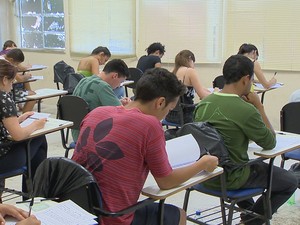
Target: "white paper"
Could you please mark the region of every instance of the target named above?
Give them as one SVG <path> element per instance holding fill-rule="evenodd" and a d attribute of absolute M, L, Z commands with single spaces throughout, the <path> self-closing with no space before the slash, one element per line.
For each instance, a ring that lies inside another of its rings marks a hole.
<path fill-rule="evenodd" d="M 274 89 L 282 87 L 283 84 L 281 83 L 277 83 L 275 84 L 268 89 Z M 261 83 L 254 83 L 254 86 L 259 89 L 265 89 Z"/>
<path fill-rule="evenodd" d="M 200 149 L 197 142 L 191 134 L 189 134 L 183 136 L 166 141 L 166 149 L 168 156 L 169 161 L 172 167 L 173 168 L 177 168 L 185 166 L 193 163 L 199 159 L 200 155 Z"/>
<path fill-rule="evenodd" d="M 48 117 L 52 114 L 46 113 L 33 112 L 35 113 L 29 117 L 20 124 L 21 127 L 25 127 L 31 124 L 32 123 L 36 120 L 44 118 L 50 118 Z"/>
<path fill-rule="evenodd" d="M 31 79 L 36 80 L 43 80 L 44 78 L 44 76 L 32 76 Z"/>
<path fill-rule="evenodd" d="M 98 223 L 94 219 L 97 217 L 89 213 L 70 200 L 68 200 L 63 202 L 55 204 L 49 207 L 45 206 L 41 206 L 47 203 L 47 201 L 38 203 L 42 205 L 38 207 L 38 211 L 35 211 L 35 205 L 33 206 L 32 213 L 41 221 L 42 225 L 95 225 Z M 13 225 L 17 222 L 16 219 L 10 218 L 6 218 L 6 225 Z M 40 209 L 44 207 L 44 211 Z"/>

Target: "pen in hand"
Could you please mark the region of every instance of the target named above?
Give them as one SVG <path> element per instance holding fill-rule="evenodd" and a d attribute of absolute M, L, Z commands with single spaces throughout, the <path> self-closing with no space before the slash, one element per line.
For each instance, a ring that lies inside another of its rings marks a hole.
<path fill-rule="evenodd" d="M 274 78 L 276 76 L 277 72 L 275 72 L 274 74 Z"/>
<path fill-rule="evenodd" d="M 32 197 L 32 198 L 29 205 L 29 210 L 28 217 L 30 217 L 32 209 L 32 208 L 34 201 L 34 197 Z"/>

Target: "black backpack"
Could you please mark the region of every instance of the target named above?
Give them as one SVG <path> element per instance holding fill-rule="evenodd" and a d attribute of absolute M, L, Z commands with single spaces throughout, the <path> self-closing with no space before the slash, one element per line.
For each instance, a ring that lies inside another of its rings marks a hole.
<path fill-rule="evenodd" d="M 68 74 L 75 73 L 75 72 L 74 68 L 67 64 L 62 60 L 55 64 L 53 70 L 54 68 L 54 81 L 57 85 L 58 90 L 59 88 L 59 83 L 64 84 L 66 79 L 68 75 Z"/>
<path fill-rule="evenodd" d="M 181 136 L 188 134 L 192 134 L 199 146 L 202 152 L 216 156 L 219 160 L 219 166 L 223 167 L 226 171 L 230 171 L 234 169 L 238 168 L 238 165 L 234 163 L 230 160 L 228 151 L 223 139 L 216 129 L 212 125 L 207 122 L 195 122 L 191 123 L 188 123 L 184 125 L 179 129 L 175 132 L 174 129 L 171 133 L 166 131 L 169 140 L 171 138 L 171 134 L 173 134 L 173 138 Z M 204 154 L 202 153 L 200 157 Z"/>

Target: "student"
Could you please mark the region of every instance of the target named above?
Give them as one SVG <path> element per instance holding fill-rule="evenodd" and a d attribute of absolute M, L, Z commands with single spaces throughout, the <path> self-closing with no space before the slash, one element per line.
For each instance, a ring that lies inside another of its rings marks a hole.
<path fill-rule="evenodd" d="M 140 70 L 144 72 L 148 69 L 154 68 L 161 67 L 161 59 L 163 56 L 165 52 L 165 46 L 158 42 L 154 43 L 152 43 L 146 50 L 148 55 L 145 55 L 141 57 L 138 61 L 137 66 Z"/>
<path fill-rule="evenodd" d="M 29 218 L 28 215 L 29 214 L 21 209 L 15 207 L 15 206 L 4 204 L 0 204 L 0 225 L 4 225 L 5 224 L 5 220 L 4 217 L 6 216 L 10 216 L 15 218 L 19 220 L 20 221 L 15 224 L 17 225 L 39 225 L 42 223 L 33 215 L 32 214 Z"/>
<path fill-rule="evenodd" d="M 187 89 L 183 96 L 183 101 L 182 103 L 189 106 L 183 109 L 184 117 L 184 123 L 188 123 L 193 121 L 194 101 L 194 97 L 195 91 L 201 100 L 212 93 L 208 89 L 203 86 L 200 80 L 194 64 L 195 62 L 195 57 L 193 53 L 189 50 L 182 50 L 176 55 L 175 60 L 175 66 L 173 72 L 182 83 L 186 85 Z M 178 123 L 178 118 L 171 112 L 166 118 L 167 121 L 172 122 Z M 172 113 L 172 117 L 170 116 Z"/>
<path fill-rule="evenodd" d="M 104 65 L 109 59 L 111 56 L 111 54 L 108 48 L 106 47 L 98 46 L 100 47 L 95 48 L 90 55 L 86 57 L 81 59 L 79 63 L 77 68 L 77 72 L 85 76 L 86 77 L 99 74 L 99 67 L 100 65 Z"/>
<path fill-rule="evenodd" d="M 264 149 L 271 149 L 275 147 L 276 143 L 276 138 L 274 130 L 264 110 L 264 107 L 256 93 L 250 92 L 254 75 L 254 66 L 252 61 L 247 57 L 238 54 L 230 57 L 225 63 L 223 69 L 223 74 L 225 81 L 225 86 L 220 92 L 211 94 L 200 102 L 195 110 L 195 121 L 206 121 L 213 125 L 221 135 L 229 152 L 229 156 L 231 161 L 238 165 L 249 162 L 247 151 L 248 149 L 249 140 L 253 141 Z M 255 188 L 267 188 L 267 180 L 269 168 L 269 164 L 262 162 L 257 162 L 249 166 L 236 169 L 230 172 L 226 178 L 227 188 L 232 189 Z M 273 178 L 271 196 L 272 213 L 276 212 L 279 207 L 287 201 L 297 188 L 297 180 L 291 173 L 281 168 L 274 166 L 273 171 Z M 255 202 L 251 199 L 238 203 L 239 206 L 245 209 L 248 208 L 258 213 L 263 214 L 263 202 L 260 198 Z M 206 185 L 212 188 L 220 188 L 219 180 L 208 181 Z M 263 224 L 263 220 L 255 219 L 245 225 L 251 224 L 256 225 Z M 242 220 L 252 216 L 246 215 Z"/>
<path fill-rule="evenodd" d="M 11 49 L 6 55 L 0 56 L 0 59 L 5 59 L 18 68 L 18 70 L 25 70 L 26 68 L 20 64 L 25 60 L 25 58 L 23 53 L 21 49 L 13 48 L 15 49 Z M 29 82 L 25 83 L 15 84 L 15 100 L 18 101 L 26 100 L 26 96 L 35 94 L 35 92 L 31 90 Z M 19 106 L 21 109 L 23 113 L 30 111 L 32 111 L 34 106 L 36 102 L 34 101 L 26 101 L 24 105 L 25 106 Z M 31 78 L 33 76 L 29 73 L 17 73 L 16 78 L 17 82 L 23 82 Z"/>
<path fill-rule="evenodd" d="M 269 88 L 277 82 L 276 78 L 274 76 L 268 81 L 265 77 L 262 70 L 260 65 L 258 61 L 257 60 L 259 55 L 257 47 L 251 44 L 247 44 L 245 43 L 241 45 L 239 49 L 238 54 L 241 54 L 249 58 L 250 60 L 254 62 L 254 72 L 258 80 L 254 82 L 258 82 L 262 84 L 264 88 L 268 89 Z"/>
<path fill-rule="evenodd" d="M 125 105 L 131 100 L 128 98 L 124 98 L 120 100 L 117 98 L 113 91 L 113 89 L 120 86 L 120 83 L 124 81 L 129 75 L 128 68 L 124 61 L 120 59 L 113 59 L 104 66 L 103 71 L 98 74 L 94 75 L 90 77 L 84 78 L 78 83 L 72 95 L 78 96 L 84 99 L 88 103 L 90 111 L 100 106 L 114 106 Z M 72 129 L 72 135 L 75 142 L 78 136 L 79 132 L 78 130 Z"/>
<path fill-rule="evenodd" d="M 20 168 L 26 165 L 26 150 L 27 142 L 21 140 L 25 139 L 36 130 L 43 128 L 46 122 L 46 119 L 40 119 L 25 127 L 21 127 L 20 123 L 33 114 L 33 112 L 27 112 L 19 116 L 17 114 L 17 110 L 14 102 L 11 96 L 10 92 L 12 88 L 12 84 L 15 78 L 17 70 L 12 64 L 5 60 L 0 59 L 0 119 L 1 117 L 0 126 L 0 170 L 2 173 Z M 41 136 L 32 139 L 30 143 L 31 167 L 32 177 L 34 176 L 36 168 L 47 156 L 47 144 L 45 136 Z M 25 180 L 23 177 L 23 191 L 26 192 L 26 187 Z M 14 142 L 8 139 L 9 134 L 14 140 L 19 142 Z M 0 180 L 1 186 L 4 187 L 4 180 Z"/>
<path fill-rule="evenodd" d="M 17 48 L 17 45 L 12 40 L 8 40 L 4 43 L 3 48 L 3 49 L 0 53 L 0 55 L 4 55 L 10 51 L 12 49 Z"/>
<path fill-rule="evenodd" d="M 149 172 L 150 171 L 161 189 L 167 189 L 175 187 L 184 182 L 202 170 L 212 171 L 216 168 L 218 161 L 216 157 L 208 155 L 204 156 L 195 163 L 186 167 L 173 170 L 169 164 L 165 146 L 164 133 L 160 122 L 171 109 L 174 108 L 179 97 L 184 92 L 185 88 L 178 80 L 175 75 L 165 69 L 159 68 L 148 70 L 137 83 L 135 100 L 124 106 L 113 106 L 99 107 L 95 109 L 86 116 L 81 125 L 79 138 L 72 159 L 82 165 L 93 173 L 100 187 L 103 197 L 104 209 L 115 211 L 122 209 L 134 204 L 138 201 L 139 196 Z M 103 224 L 115 225 L 120 224 L 126 225 L 157 224 L 157 217 L 158 203 L 138 210 L 133 215 L 127 215 L 117 218 L 111 218 L 101 217 Z M 186 218 L 185 212 L 174 206 L 166 204 L 164 209 L 165 225 L 185 224 Z"/>

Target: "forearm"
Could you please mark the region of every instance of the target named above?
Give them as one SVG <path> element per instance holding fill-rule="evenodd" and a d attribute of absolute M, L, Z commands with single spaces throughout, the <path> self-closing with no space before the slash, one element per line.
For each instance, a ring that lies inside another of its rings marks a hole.
<path fill-rule="evenodd" d="M 269 127 L 269 129 L 275 136 L 275 132 L 272 125 L 269 120 L 265 112 L 264 107 L 262 104 L 260 106 L 256 107 L 258 110 L 261 116 L 263 121 L 265 124 L 268 129 Z"/>

